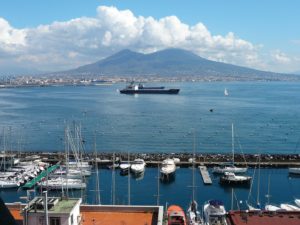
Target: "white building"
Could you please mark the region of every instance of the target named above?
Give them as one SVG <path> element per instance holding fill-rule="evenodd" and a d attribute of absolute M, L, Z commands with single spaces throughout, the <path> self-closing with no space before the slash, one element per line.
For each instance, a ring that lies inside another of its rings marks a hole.
<path fill-rule="evenodd" d="M 23 210 L 23 224 L 26 225 L 79 225 L 81 222 L 80 209 L 81 199 L 70 199 L 72 198 L 65 199 L 58 197 L 51 197 L 47 198 L 47 209 L 44 207 L 45 197 L 35 197 Z M 46 215 L 48 215 L 48 221 L 46 221 Z"/>

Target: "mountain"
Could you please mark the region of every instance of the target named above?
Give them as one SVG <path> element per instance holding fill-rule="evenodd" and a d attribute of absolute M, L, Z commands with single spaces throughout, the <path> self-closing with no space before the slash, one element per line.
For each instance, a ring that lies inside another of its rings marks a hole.
<path fill-rule="evenodd" d="M 241 78 L 276 79 L 281 76 L 281 74 L 270 72 L 261 71 L 244 67 L 223 63 L 205 59 L 189 51 L 178 49 L 168 49 L 149 54 L 144 54 L 135 52 L 128 50 L 123 50 L 115 54 L 104 59 L 91 64 L 85 65 L 73 70 L 65 71 L 68 74 L 98 74 L 108 76 L 116 75 L 117 76 L 145 76 L 150 75 L 166 77 L 182 77 L 187 76 L 223 78 L 230 77 L 237 78 Z"/>

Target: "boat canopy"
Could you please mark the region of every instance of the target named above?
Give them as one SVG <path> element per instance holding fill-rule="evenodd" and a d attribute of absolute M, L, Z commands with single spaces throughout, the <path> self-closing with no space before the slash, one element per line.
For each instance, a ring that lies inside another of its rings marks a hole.
<path fill-rule="evenodd" d="M 209 204 L 215 207 L 221 206 L 224 205 L 222 201 L 218 200 L 211 200 L 210 199 Z"/>

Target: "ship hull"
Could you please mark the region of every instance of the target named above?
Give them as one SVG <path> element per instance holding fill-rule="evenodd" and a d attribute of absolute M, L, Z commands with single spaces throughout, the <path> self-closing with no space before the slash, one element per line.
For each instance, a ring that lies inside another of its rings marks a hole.
<path fill-rule="evenodd" d="M 119 91 L 121 92 L 119 93 L 126 94 L 178 94 L 180 89 L 166 89 L 168 90 L 162 89 L 140 89 L 136 90 L 132 89 L 124 89 Z"/>

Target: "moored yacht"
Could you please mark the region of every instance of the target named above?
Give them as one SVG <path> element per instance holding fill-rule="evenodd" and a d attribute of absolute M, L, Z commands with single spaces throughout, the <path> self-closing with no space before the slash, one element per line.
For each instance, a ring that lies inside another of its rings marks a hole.
<path fill-rule="evenodd" d="M 289 168 L 289 173 L 292 174 L 296 174 L 300 175 L 300 168 L 296 168 L 298 167 L 294 168 Z"/>
<path fill-rule="evenodd" d="M 205 204 L 203 208 L 204 214 L 204 219 L 205 225 L 213 225 L 217 224 L 220 225 L 227 225 L 226 216 L 226 211 L 224 206 L 222 202 L 218 200 L 210 200 L 209 202 Z"/>
<path fill-rule="evenodd" d="M 39 184 L 39 186 L 43 188 L 54 189 L 59 189 L 57 190 L 63 189 L 67 189 L 65 188 L 72 189 L 85 189 L 86 187 L 86 183 L 84 183 L 80 180 L 78 179 L 60 178 L 54 178 L 52 179 L 47 180 L 49 181 L 44 181 Z"/>
<path fill-rule="evenodd" d="M 173 159 L 168 158 L 168 159 L 163 160 L 162 165 L 161 169 L 160 167 L 161 178 L 164 179 L 169 179 L 170 177 L 175 175 L 176 167 L 175 163 Z"/>
<path fill-rule="evenodd" d="M 186 220 L 185 214 L 183 210 L 180 206 L 174 205 L 170 205 L 167 211 L 168 223 L 168 225 L 187 225 Z"/>
<path fill-rule="evenodd" d="M 130 163 L 126 162 L 122 162 L 120 165 L 120 173 L 121 175 L 125 175 L 129 173 L 130 167 L 131 166 Z"/>
<path fill-rule="evenodd" d="M 0 180 L 0 189 L 13 188 L 19 187 L 20 186 L 20 182 L 16 180 Z"/>
<path fill-rule="evenodd" d="M 281 209 L 281 208 L 274 205 L 268 204 L 266 205 L 265 206 L 265 210 L 268 211 L 273 212 L 277 211 L 281 211 L 284 209 Z"/>
<path fill-rule="evenodd" d="M 239 167 L 237 167 L 233 165 L 222 165 L 220 166 L 214 167 L 213 169 L 213 173 L 224 174 L 225 172 L 236 173 L 243 173 L 247 172 L 247 168 Z"/>
<path fill-rule="evenodd" d="M 146 164 L 143 159 L 135 159 L 131 165 L 131 172 L 136 175 L 138 175 L 144 173 L 145 169 L 145 166 Z"/>
<path fill-rule="evenodd" d="M 288 211 L 300 211 L 300 208 L 296 206 L 289 204 L 280 204 L 280 208 L 285 210 Z"/>
<path fill-rule="evenodd" d="M 223 176 L 221 177 L 220 178 L 220 183 L 223 184 L 233 184 L 231 185 L 237 184 L 241 184 L 250 185 L 250 184 L 252 177 L 250 176 L 238 176 L 231 172 L 225 172 Z"/>

